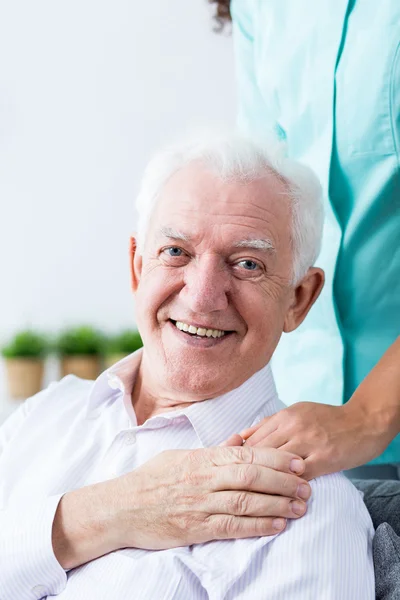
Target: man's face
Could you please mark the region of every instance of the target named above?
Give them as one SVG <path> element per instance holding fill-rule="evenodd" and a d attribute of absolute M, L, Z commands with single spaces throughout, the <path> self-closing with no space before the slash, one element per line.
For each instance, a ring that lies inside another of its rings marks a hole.
<path fill-rule="evenodd" d="M 136 289 L 137 321 L 144 343 L 144 360 L 153 379 L 166 390 L 193 401 L 217 396 L 239 386 L 269 361 L 282 333 L 286 316 L 293 301 L 293 289 L 290 285 L 292 266 L 291 237 L 291 209 L 284 185 L 271 173 L 251 183 L 225 182 L 198 163 L 193 163 L 173 175 L 164 188 L 150 224 L 142 258 L 138 253 L 134 258 L 134 285 Z"/>

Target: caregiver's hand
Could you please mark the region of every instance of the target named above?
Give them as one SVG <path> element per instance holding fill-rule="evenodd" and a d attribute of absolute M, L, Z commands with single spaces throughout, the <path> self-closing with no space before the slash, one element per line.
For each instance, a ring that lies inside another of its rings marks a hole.
<path fill-rule="evenodd" d="M 357 466 L 371 459 L 384 449 L 378 437 L 373 435 L 373 430 L 358 412 L 348 405 L 335 406 L 306 402 L 302 402 L 291 406 L 263 420 L 255 426 L 240 433 L 248 446 L 276 448 L 290 452 L 294 452 L 305 459 L 306 469 L 304 476 L 309 479 L 325 474 Z"/>
<path fill-rule="evenodd" d="M 245 439 L 245 446 L 276 448 L 295 453 L 305 459 L 306 470 L 303 476 L 308 480 L 321 475 L 357 467 L 376 457 L 383 452 L 391 441 L 400 431 L 400 336 L 398 338 L 358 387 L 349 401 L 344 406 L 334 406 L 305 402 L 295 404 L 263 420 L 253 427 L 234 435 L 224 443 L 229 446 L 241 443 L 240 437 Z"/>
<path fill-rule="evenodd" d="M 215 447 L 195 450 L 172 450 L 163 452 L 133 471 L 117 478 L 66 493 L 60 501 L 53 524 L 53 546 L 55 555 L 63 568 L 73 568 L 107 553 L 123 548 L 164 549 L 221 539 L 241 538 L 276 534 L 284 529 L 287 518 L 300 518 L 306 511 L 306 501 L 311 493 L 310 485 L 298 476 L 304 469 L 304 462 L 294 454 L 273 449 L 244 447 Z"/>
<path fill-rule="evenodd" d="M 276 448 L 295 453 L 305 459 L 306 470 L 303 476 L 308 479 L 340 470 L 345 470 L 362 465 L 381 454 L 394 437 L 400 432 L 400 336 L 398 338 L 358 387 L 349 401 L 344 406 L 333 406 L 315 403 L 302 402 L 291 406 L 262 421 L 252 428 L 241 432 L 241 437 L 246 440 L 245 444 L 250 446 Z M 232 446 L 238 443 L 236 434 L 225 443 Z"/>

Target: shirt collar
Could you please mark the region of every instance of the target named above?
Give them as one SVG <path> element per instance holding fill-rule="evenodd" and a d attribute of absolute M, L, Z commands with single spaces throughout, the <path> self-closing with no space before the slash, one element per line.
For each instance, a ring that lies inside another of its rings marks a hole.
<path fill-rule="evenodd" d="M 162 418 L 171 419 L 183 415 L 190 421 L 201 443 L 205 447 L 216 445 L 227 439 L 232 433 L 237 433 L 253 424 L 263 408 L 269 403 L 273 405 L 277 398 L 277 393 L 269 363 L 237 388 L 225 394 L 213 399 L 195 403 L 184 409 L 179 409 L 158 415 L 150 420 Z M 112 399 L 122 395 L 130 395 L 141 360 L 142 348 L 117 363 L 102 373 L 95 382 L 90 393 L 88 408 L 88 415 L 95 416 L 106 398 L 110 399 L 110 388 L 115 391 L 111 395 Z M 275 406 L 271 406 L 271 414 L 276 410 Z"/>
<path fill-rule="evenodd" d="M 278 397 L 269 363 L 237 388 L 223 395 L 211 400 L 195 403 L 182 411 L 190 421 L 200 441 L 204 447 L 218 445 L 232 435 L 252 425 L 268 403 L 275 405 L 271 409 L 271 414 L 276 411 L 275 402 Z"/>
<path fill-rule="evenodd" d="M 114 394 L 111 393 L 112 397 L 121 395 L 121 391 L 124 395 L 131 393 L 133 386 L 141 360 L 142 352 L 142 347 L 140 349 L 129 355 L 106 370 L 96 379 L 90 393 L 87 412 L 88 416 L 95 416 L 98 410 L 104 402 L 105 398 L 110 398 L 110 389 L 114 390 Z"/>

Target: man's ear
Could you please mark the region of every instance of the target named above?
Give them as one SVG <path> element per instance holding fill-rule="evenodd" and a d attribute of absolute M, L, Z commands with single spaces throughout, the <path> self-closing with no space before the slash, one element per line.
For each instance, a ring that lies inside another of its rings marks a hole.
<path fill-rule="evenodd" d="M 325 278 L 324 270 L 314 267 L 309 269 L 304 277 L 296 286 L 293 292 L 293 296 L 292 303 L 287 313 L 284 323 L 283 332 L 290 332 L 296 329 L 303 321 L 320 294 L 324 284 Z"/>
<path fill-rule="evenodd" d="M 133 236 L 131 236 L 130 241 L 130 261 L 131 283 L 132 292 L 136 292 L 140 280 L 142 269 L 142 257 L 137 248 L 137 239 Z"/>

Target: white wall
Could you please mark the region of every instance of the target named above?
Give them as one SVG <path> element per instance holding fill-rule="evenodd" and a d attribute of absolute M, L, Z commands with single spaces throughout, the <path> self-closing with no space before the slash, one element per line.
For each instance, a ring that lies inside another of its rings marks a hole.
<path fill-rule="evenodd" d="M 133 198 L 146 160 L 159 145 L 174 138 L 194 122 L 234 124 L 234 81 L 231 37 L 213 34 L 213 25 L 206 0 L 34 0 L 0 0 L 0 240 L 1 278 L 0 343 L 18 328 L 27 325 L 53 331 L 67 324 L 89 322 L 112 331 L 133 324 L 133 309 L 129 286 L 127 253 L 129 233 L 134 230 Z"/>
<path fill-rule="evenodd" d="M 159 145 L 174 139 L 193 124 L 206 123 L 233 124 L 235 111 L 232 42 L 230 37 L 215 35 L 207 0 L 0 0 L 0 263 L 1 273 L 0 316 L 0 345 L 19 328 L 30 326 L 54 333 L 66 325 L 89 322 L 109 332 L 134 325 L 133 305 L 129 285 L 127 252 L 129 235 L 134 229 L 133 199 L 146 161 Z M 0 402 L 7 403 L 3 368 L 0 360 Z M 47 381 L 58 375 L 51 363 L 47 367 Z"/>

